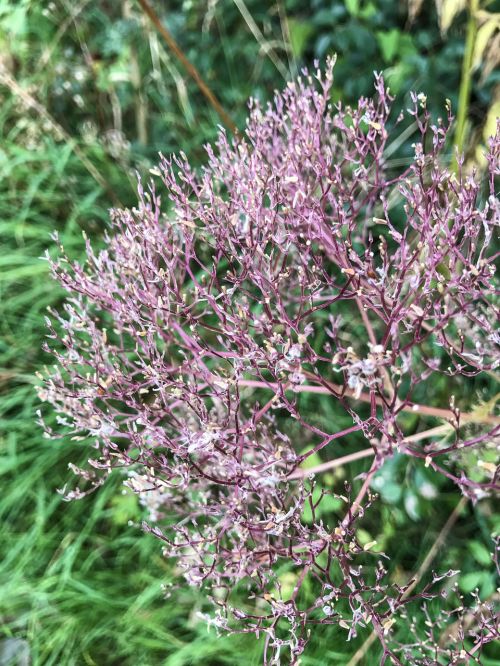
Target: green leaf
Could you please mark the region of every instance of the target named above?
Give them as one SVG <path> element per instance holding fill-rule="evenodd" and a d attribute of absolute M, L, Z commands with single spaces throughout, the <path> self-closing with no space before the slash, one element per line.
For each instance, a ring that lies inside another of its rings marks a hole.
<path fill-rule="evenodd" d="M 459 586 L 462 592 L 467 593 L 472 592 L 476 588 L 480 587 L 484 583 L 485 579 L 489 576 L 487 572 L 479 571 L 468 573 L 461 576 L 459 582 Z"/>
<path fill-rule="evenodd" d="M 466 7 L 467 1 L 465 0 L 436 0 L 436 6 L 438 13 L 440 28 L 443 35 L 445 35 L 457 15 Z"/>
<path fill-rule="evenodd" d="M 362 9 L 359 12 L 359 16 L 364 19 L 369 19 L 373 17 L 377 14 L 378 10 L 376 5 L 372 2 L 368 2 L 366 6 Z"/>
<path fill-rule="evenodd" d="M 318 452 L 315 452 L 310 455 L 301 463 L 300 468 L 303 469 L 309 469 L 317 466 L 325 462 L 321 458 Z M 306 447 L 300 451 L 300 455 L 304 455 L 309 451 L 311 447 Z"/>
<path fill-rule="evenodd" d="M 322 497 L 322 499 L 319 505 L 315 509 L 315 519 L 317 520 L 321 517 L 338 511 L 343 505 L 343 501 L 328 494 Z M 313 520 L 312 511 L 308 502 L 304 506 L 302 517 L 302 521 L 307 524 L 312 524 Z M 320 498 L 322 489 L 316 485 L 312 497 L 313 503 L 316 503 Z"/>
<path fill-rule="evenodd" d="M 382 500 L 390 504 L 394 504 L 398 503 L 402 495 L 402 489 L 399 482 L 390 478 L 390 466 L 387 466 L 387 469 L 384 469 L 373 478 L 371 486 L 381 496 Z"/>
<path fill-rule="evenodd" d="M 26 2 L 20 4 L 16 7 L 3 10 L 4 15 L 0 17 L 0 23 L 3 30 L 12 38 L 21 36 L 26 33 L 27 26 L 26 15 L 28 7 Z"/>
<path fill-rule="evenodd" d="M 131 492 L 127 492 L 116 496 L 112 499 L 111 504 L 112 505 L 111 516 L 112 522 L 117 525 L 123 525 L 127 524 L 129 520 L 138 519 L 140 512 L 139 512 L 137 496 Z"/>
<path fill-rule="evenodd" d="M 483 55 L 490 40 L 493 35 L 500 27 L 500 14 L 491 14 L 489 18 L 483 23 L 477 31 L 472 62 L 472 68 L 475 69 L 481 65 L 483 59 Z"/>
<path fill-rule="evenodd" d="M 416 521 L 420 519 L 421 517 L 420 503 L 418 495 L 411 490 L 405 491 L 404 502 L 405 510 L 411 519 Z"/>
<path fill-rule="evenodd" d="M 480 597 L 483 601 L 491 597 L 495 591 L 495 579 L 493 575 L 485 575 L 484 579 L 481 585 L 480 592 Z"/>
<path fill-rule="evenodd" d="M 372 534 L 366 530 L 361 528 L 356 531 L 356 535 L 357 539 L 361 546 L 364 546 L 369 543 L 374 541 Z"/>
<path fill-rule="evenodd" d="M 374 2 L 369 2 L 363 7 L 360 6 L 361 4 L 360 0 L 345 0 L 345 6 L 347 10 L 353 17 L 365 19 L 369 19 L 376 15 L 378 11 L 377 6 Z"/>
<path fill-rule="evenodd" d="M 288 21 L 288 26 L 290 38 L 290 44 L 293 55 L 297 58 L 301 57 L 307 45 L 309 38 L 314 31 L 314 28 L 312 24 L 306 21 L 290 18 Z"/>
<path fill-rule="evenodd" d="M 492 558 L 490 553 L 483 543 L 477 541 L 471 541 L 468 546 L 475 560 L 480 564 L 486 567 L 492 565 Z"/>
<path fill-rule="evenodd" d="M 345 0 L 345 5 L 348 12 L 353 16 L 358 16 L 359 12 L 359 8 L 360 0 Z"/>
<path fill-rule="evenodd" d="M 401 33 L 399 29 L 395 28 L 387 31 L 378 31 L 376 34 L 378 44 L 384 60 L 386 64 L 391 63 L 398 52 L 398 48 L 399 46 Z"/>
<path fill-rule="evenodd" d="M 280 584 L 281 593 L 280 595 L 277 589 L 275 596 L 285 601 L 286 601 L 291 599 L 296 585 L 298 580 L 298 576 L 296 573 L 289 571 L 290 572 L 285 572 L 278 577 L 279 582 Z"/>

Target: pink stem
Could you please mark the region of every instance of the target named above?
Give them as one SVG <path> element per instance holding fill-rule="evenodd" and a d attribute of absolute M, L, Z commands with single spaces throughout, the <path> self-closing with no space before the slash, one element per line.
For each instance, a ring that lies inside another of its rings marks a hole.
<path fill-rule="evenodd" d="M 309 475 L 323 472 L 366 457 L 373 456 L 374 452 L 373 448 L 369 448 L 350 454 L 346 455 L 307 469 L 298 469 L 288 476 L 289 480 L 301 479 Z"/>
<path fill-rule="evenodd" d="M 300 393 L 314 393 L 326 395 L 330 395 L 333 393 L 342 393 L 357 400 L 370 403 L 372 399 L 369 393 L 362 393 L 358 396 L 355 396 L 353 391 L 342 386 L 328 382 L 328 386 L 323 386 L 301 385 L 294 387 L 294 391 Z M 401 411 L 422 414 L 439 418 L 448 419 L 455 419 L 455 415 L 451 410 L 423 405 L 415 403 L 407 403 L 401 407 Z M 461 421 L 475 421 L 483 423 L 489 423 L 495 425 L 500 424 L 500 418 L 492 415 L 484 416 L 479 416 L 473 413 L 460 413 Z M 238 385 L 243 386 L 261 388 L 277 391 L 281 386 L 276 383 L 253 380 L 239 380 Z M 378 405 L 384 404 L 383 399 L 376 395 L 375 400 Z M 314 379 L 314 375 L 308 374 L 309 378 Z"/>

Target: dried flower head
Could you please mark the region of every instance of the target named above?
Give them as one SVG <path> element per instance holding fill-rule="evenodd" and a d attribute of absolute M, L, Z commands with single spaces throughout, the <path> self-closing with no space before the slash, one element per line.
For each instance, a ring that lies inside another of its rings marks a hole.
<path fill-rule="evenodd" d="M 419 131 L 414 158 L 403 172 L 393 173 L 385 157 L 392 100 L 381 76 L 375 75 L 375 95 L 352 108 L 331 104 L 332 61 L 324 73 L 304 74 L 265 108 L 253 100 L 244 137 L 230 141 L 223 130 L 215 147 L 207 146 L 207 163 L 197 173 L 183 156 L 161 159 L 158 169 L 169 204 L 162 205 L 157 182 L 140 189 L 137 209 L 112 211 L 113 232 L 98 253 L 87 240 L 87 260 L 83 266 L 64 256 L 51 264 L 54 275 L 70 295 L 56 323 L 48 322 L 57 365 L 39 393 L 57 412 L 62 433 L 96 447 L 87 470 L 74 469 L 83 481 L 68 497 L 80 497 L 100 485 L 114 469 L 127 471 L 126 483 L 150 510 L 148 528 L 164 542 L 165 556 L 176 558 L 188 584 L 205 586 L 217 610 L 206 618 L 216 628 L 266 634 L 266 663 L 297 663 L 315 623 L 338 625 L 349 639 L 370 625 L 383 647 L 383 661 L 435 664 L 443 657 L 459 664 L 465 629 L 458 650 L 441 645 L 435 633 L 444 626 L 443 617 L 430 617 L 422 639 L 410 646 L 398 643 L 397 624 L 409 623 L 407 605 L 439 595 L 438 577 L 416 593 L 389 583 L 382 554 L 373 554 L 356 540 L 356 525 L 375 498 L 369 490 L 373 476 L 396 450 L 446 476 L 473 500 L 499 489 L 499 472 L 490 455 L 498 445 L 500 419 L 492 414 L 495 399 L 469 412 L 472 380 L 495 371 L 500 362 L 493 237 L 500 220 L 494 180 L 499 173 L 500 131 L 490 140 L 488 193 L 476 175 L 454 174 L 445 165 L 444 149 L 451 118 L 432 124 L 422 95 L 414 95 L 409 112 Z M 373 460 L 356 495 L 350 483 L 337 494 L 320 488 L 313 475 L 335 465 L 345 446 L 365 441 Z M 477 601 L 474 643 L 479 647 L 499 634 L 494 609 Z M 312 398 L 330 401 L 332 418 L 325 424 L 310 406 Z M 434 387 L 438 376 L 445 375 L 454 394 L 446 405 Z M 333 498 L 343 508 L 338 522 L 321 513 L 322 503 Z M 303 469 L 307 459 L 321 451 L 321 469 Z M 408 431 L 408 414 L 419 414 L 418 427 Z M 481 461 L 470 474 L 471 459 Z"/>

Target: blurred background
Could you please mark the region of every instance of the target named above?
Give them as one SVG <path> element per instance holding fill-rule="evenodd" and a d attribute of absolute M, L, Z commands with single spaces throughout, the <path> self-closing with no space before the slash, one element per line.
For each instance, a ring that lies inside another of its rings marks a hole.
<path fill-rule="evenodd" d="M 50 234 L 57 230 L 70 256 L 83 256 L 82 230 L 98 245 L 107 227 L 109 207 L 135 205 L 137 172 L 147 179 L 160 151 L 166 154 L 183 150 L 197 166 L 204 162 L 204 144 L 214 139 L 221 120 L 137 0 L 0 0 L 0 515 L 0 664 L 177 666 L 260 663 L 262 644 L 245 636 L 218 638 L 196 617 L 205 600 L 196 590 L 178 589 L 166 601 L 160 585 L 174 580 L 174 565 L 161 557 L 159 542 L 137 529 L 142 514 L 134 496 L 121 493 L 120 478 L 82 501 L 66 504 L 57 492 L 69 478 L 68 463 L 86 455 L 74 443 L 45 440 L 36 422 L 35 373 L 51 360 L 41 352 L 46 308 L 61 303 L 61 291 L 49 278 L 47 264 L 39 258 L 52 244 Z M 409 90 L 424 91 L 432 114 L 443 115 L 447 98 L 459 116 L 454 140 L 465 149 L 468 165 L 483 168 L 482 149 L 500 114 L 500 11 L 499 2 L 446 0 L 148 0 L 159 18 L 237 126 L 243 129 L 249 95 L 266 101 L 303 67 L 336 52 L 334 99 L 350 103 L 372 92 L 373 70 L 383 71 L 400 108 L 407 107 Z M 395 455 L 377 481 L 383 503 L 358 538 L 367 542 L 373 539 L 393 553 L 396 580 L 406 580 L 423 560 L 460 500 L 453 488 L 413 469 Z M 482 599 L 491 598 L 497 585 L 490 556 L 492 530 L 500 531 L 500 522 L 488 500 L 458 512 L 439 561 L 440 568 L 460 568 L 459 587 L 465 596 L 477 587 Z M 336 628 L 319 627 L 302 664 L 376 664 L 376 652 L 367 652 L 364 635 L 349 644 Z M 392 163 L 404 165 L 411 152 L 412 135 L 400 135 Z M 481 663 L 500 664 L 500 651 L 491 644 Z"/>

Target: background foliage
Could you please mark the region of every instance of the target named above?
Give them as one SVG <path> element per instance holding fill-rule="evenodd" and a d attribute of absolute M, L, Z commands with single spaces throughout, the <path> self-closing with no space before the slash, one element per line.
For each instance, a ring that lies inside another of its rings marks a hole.
<path fill-rule="evenodd" d="M 195 616 L 202 603 L 193 590 L 176 590 L 166 602 L 158 583 L 173 579 L 172 565 L 161 558 L 158 543 L 148 535 L 139 535 L 135 524 L 142 516 L 133 496 L 120 494 L 119 480 L 80 502 L 64 504 L 55 490 L 65 484 L 68 463 L 78 452 L 74 443 L 45 441 L 35 421 L 34 374 L 49 360 L 42 353 L 45 307 L 58 304 L 61 294 L 48 277 L 46 263 L 38 259 L 51 244 L 49 233 L 57 229 L 70 255 L 77 257 L 83 252 L 82 229 L 96 241 L 104 234 L 110 205 L 134 205 L 136 171 L 146 177 L 158 154 L 184 151 L 201 164 L 204 144 L 214 138 L 218 119 L 135 2 L 0 0 L 0 243 L 0 455 L 2 536 L 0 551 L 0 664 L 9 663 L 9 650 L 20 664 L 29 654 L 33 664 L 243 664 L 260 663 L 261 646 L 243 637 L 216 639 Z M 238 126 L 243 127 L 249 95 L 266 100 L 305 64 L 336 51 L 335 97 L 349 103 L 372 91 L 373 70 L 382 70 L 402 106 L 409 90 L 425 90 L 433 113 L 442 114 L 447 97 L 457 109 L 468 16 L 461 3 L 343 0 L 197 0 L 155 2 L 156 10 Z M 403 464 L 396 456 L 376 480 L 383 502 L 360 537 L 395 552 L 401 581 L 416 571 L 459 499 L 453 489 Z M 499 519 L 488 501 L 464 508 L 440 555 L 440 568 L 461 568 L 460 587 L 466 595 L 478 586 L 483 599 L 495 594 L 490 531 L 500 531 Z M 498 111 L 500 78 L 492 46 L 499 28 L 492 25 L 482 33 L 483 50 L 477 48 L 467 118 L 468 158 L 481 166 L 481 143 Z M 345 664 L 364 641 L 347 645 L 322 628 L 302 663 Z M 480 5 L 479 31 L 499 9 L 492 2 Z M 402 135 L 394 157 L 403 162 L 411 147 L 411 137 Z M 364 470 L 362 461 L 323 480 L 334 485 L 344 475 Z M 482 663 L 495 664 L 500 656 L 491 646 Z"/>

